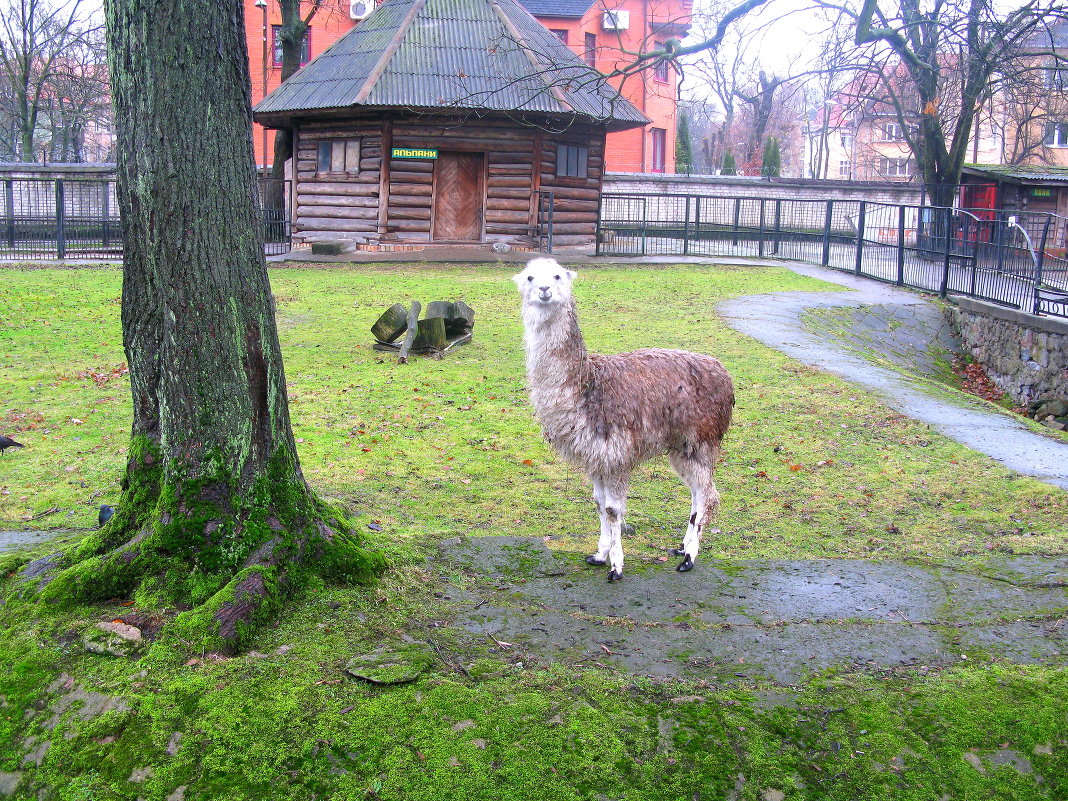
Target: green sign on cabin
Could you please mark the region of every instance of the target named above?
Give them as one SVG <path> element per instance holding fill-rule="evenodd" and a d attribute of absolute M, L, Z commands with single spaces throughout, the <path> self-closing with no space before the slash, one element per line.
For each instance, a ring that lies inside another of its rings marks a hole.
<path fill-rule="evenodd" d="M 422 149 L 400 148 L 392 148 L 392 158 L 415 159 L 438 159 L 438 149 Z"/>
<path fill-rule="evenodd" d="M 1052 197 L 1052 193 L 1051 189 L 1047 188 L 1040 188 L 1036 187 L 1031 189 L 1031 197 Z"/>

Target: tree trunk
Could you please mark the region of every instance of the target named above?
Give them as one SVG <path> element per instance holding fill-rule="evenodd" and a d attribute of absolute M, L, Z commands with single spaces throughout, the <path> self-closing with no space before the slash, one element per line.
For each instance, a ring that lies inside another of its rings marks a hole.
<path fill-rule="evenodd" d="M 108 44 L 119 156 L 117 184 L 124 239 L 122 326 L 133 397 L 132 441 L 118 513 L 100 533 L 81 545 L 67 568 L 42 593 L 51 600 L 125 597 L 142 585 L 167 602 L 198 607 L 179 616 L 172 626 L 225 649 L 237 646 L 247 623 L 261 617 L 310 562 L 329 575 L 358 578 L 379 566 L 379 558 L 358 548 L 343 517 L 320 502 L 303 480 L 290 425 L 284 375 L 260 231 L 255 210 L 249 74 L 240 0 L 107 0 Z"/>

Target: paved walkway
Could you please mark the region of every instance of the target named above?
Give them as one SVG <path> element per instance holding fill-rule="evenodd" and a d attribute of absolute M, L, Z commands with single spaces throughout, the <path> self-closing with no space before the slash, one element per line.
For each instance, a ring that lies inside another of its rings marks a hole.
<path fill-rule="evenodd" d="M 447 597 L 456 606 L 451 624 L 477 643 L 508 649 L 520 661 L 610 666 L 643 675 L 793 683 L 813 672 L 840 667 L 870 670 L 918 669 L 993 659 L 1062 666 L 1068 658 L 1068 628 L 1065 624 L 1068 557 L 1002 556 L 982 560 L 944 559 L 927 564 L 847 559 L 722 561 L 703 555 L 691 572 L 679 574 L 673 562 L 648 564 L 632 558 L 622 583 L 606 583 L 603 570 L 586 567 L 580 555 L 548 550 L 540 539 L 494 536 L 446 540 L 432 564 L 454 585 Z"/>
<path fill-rule="evenodd" d="M 788 292 L 743 297 L 721 303 L 717 310 L 732 327 L 804 363 L 822 368 L 877 393 L 887 405 L 903 414 L 930 425 L 941 433 L 990 457 L 1012 470 L 1036 478 L 1063 489 L 1068 489 L 1068 443 L 1033 432 L 1007 414 L 980 408 L 967 408 L 933 396 L 897 372 L 878 366 L 825 337 L 807 330 L 801 319 L 805 310 L 835 307 L 914 307 L 915 314 L 894 314 L 907 327 L 910 316 L 927 328 L 932 317 L 920 309 L 931 309 L 931 303 L 917 294 L 824 268 L 793 263 L 782 264 L 799 274 L 842 285 L 853 291 L 824 293 Z M 917 339 L 929 335 L 920 331 Z"/>

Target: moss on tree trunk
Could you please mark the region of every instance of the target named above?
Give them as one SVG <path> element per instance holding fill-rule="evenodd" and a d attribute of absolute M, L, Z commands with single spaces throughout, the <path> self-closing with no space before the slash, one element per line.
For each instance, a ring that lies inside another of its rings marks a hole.
<path fill-rule="evenodd" d="M 121 321 L 133 395 L 132 443 L 117 514 L 99 533 L 86 540 L 67 560 L 68 567 L 42 591 L 44 599 L 89 601 L 137 594 L 138 601 L 193 607 L 176 619 L 174 628 L 220 648 L 237 648 L 249 626 L 274 610 L 284 593 L 312 570 L 328 578 L 360 579 L 381 567 L 381 557 L 360 549 L 343 514 L 320 501 L 303 480 L 290 423 L 285 380 L 254 197 L 249 76 L 241 2 L 233 0 L 207 4 L 190 0 L 108 0 L 108 45 L 118 144 L 118 190 L 125 249 Z"/>

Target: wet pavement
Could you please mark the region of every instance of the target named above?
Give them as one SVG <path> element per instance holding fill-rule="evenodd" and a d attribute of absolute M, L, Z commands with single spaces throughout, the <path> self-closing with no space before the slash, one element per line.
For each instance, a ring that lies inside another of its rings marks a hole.
<path fill-rule="evenodd" d="M 435 563 L 447 575 L 464 574 L 467 580 L 454 579 L 459 607 L 453 625 L 474 639 L 503 642 L 527 660 L 606 666 L 650 676 L 726 679 L 741 678 L 791 684 L 814 672 L 832 668 L 879 670 L 946 666 L 965 661 L 1004 660 L 1023 663 L 1068 664 L 1068 557 L 997 556 L 974 560 L 943 560 L 926 564 L 848 560 L 700 560 L 693 572 L 677 574 L 673 563 L 629 563 L 624 581 L 609 585 L 600 569 L 587 568 L 580 555 L 551 551 L 537 538 L 488 537 L 446 540 Z"/>
<path fill-rule="evenodd" d="M 804 323 L 806 313 L 848 306 L 883 320 L 881 324 L 896 331 L 885 353 L 894 362 L 893 352 L 907 360 L 924 360 L 925 342 L 931 343 L 931 329 L 940 314 L 931 302 L 914 293 L 824 268 L 783 262 L 793 272 L 848 287 L 849 292 L 785 292 L 741 297 L 719 304 L 717 310 L 730 326 L 808 365 L 817 366 L 874 392 L 892 409 L 929 425 L 944 435 L 988 456 L 1010 469 L 1068 490 L 1068 442 L 1033 432 L 1006 413 L 1000 413 L 964 397 L 955 403 L 932 395 L 920 385 L 892 369 L 881 367 L 850 349 L 847 335 L 844 345 L 823 333 L 810 330 Z M 902 354 L 896 345 L 910 344 L 914 355 Z"/>
<path fill-rule="evenodd" d="M 65 530 L 17 531 L 0 531 L 0 552 L 8 551 L 16 548 L 31 547 L 40 543 L 73 532 Z"/>

